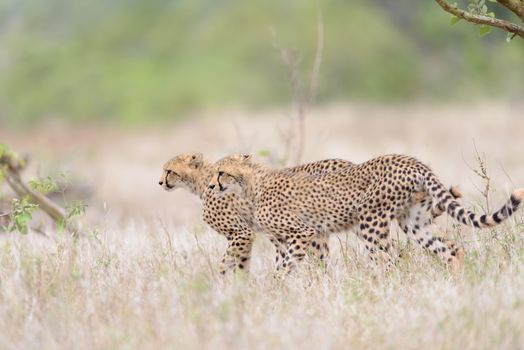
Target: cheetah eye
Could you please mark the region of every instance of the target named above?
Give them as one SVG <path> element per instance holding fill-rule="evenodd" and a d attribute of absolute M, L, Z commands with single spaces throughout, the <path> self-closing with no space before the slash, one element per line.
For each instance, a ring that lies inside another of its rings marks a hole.
<path fill-rule="evenodd" d="M 223 171 L 219 171 L 218 174 L 219 176 L 223 176 L 224 174 L 224 172 Z"/>
<path fill-rule="evenodd" d="M 172 173 L 172 171 L 170 170 L 166 170 L 166 172 L 168 175 Z"/>

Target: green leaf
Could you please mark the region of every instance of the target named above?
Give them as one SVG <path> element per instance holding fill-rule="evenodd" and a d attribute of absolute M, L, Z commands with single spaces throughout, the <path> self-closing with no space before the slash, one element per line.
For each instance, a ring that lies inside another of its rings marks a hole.
<path fill-rule="evenodd" d="M 27 234 L 28 232 L 27 224 L 30 219 L 31 219 L 30 214 L 28 218 L 27 215 L 23 214 L 21 215 L 16 217 L 15 220 L 16 228 L 19 232 L 23 234 Z"/>
<path fill-rule="evenodd" d="M 67 210 L 67 214 L 66 216 L 68 219 L 73 217 L 76 216 L 84 215 L 87 207 L 87 206 L 88 205 L 81 201 L 76 201 L 66 208 Z"/>
<path fill-rule="evenodd" d="M 28 233 L 28 230 L 27 225 L 19 224 L 17 223 L 16 227 L 17 231 L 18 231 L 22 234 L 24 234 L 24 235 Z"/>
<path fill-rule="evenodd" d="M 19 222 L 24 223 L 28 223 L 31 219 L 32 217 L 30 213 L 26 212 L 23 213 L 18 216 L 18 218 Z"/>
<path fill-rule="evenodd" d="M 457 23 L 461 20 L 461 18 L 454 15 L 453 14 L 450 18 L 450 25 L 455 25 Z"/>
<path fill-rule="evenodd" d="M 59 233 L 62 233 L 65 229 L 65 227 L 66 225 L 64 220 L 61 219 L 56 222 L 56 228 Z"/>
<path fill-rule="evenodd" d="M 269 150 L 265 149 L 261 149 L 260 151 L 259 149 L 258 155 L 261 157 L 268 157 L 270 154 Z"/>
<path fill-rule="evenodd" d="M 494 12 L 490 12 L 486 14 L 488 15 L 486 16 L 493 18 L 495 18 L 495 13 Z"/>
<path fill-rule="evenodd" d="M 11 209 L 9 229 L 10 232 L 16 230 L 23 234 L 27 234 L 28 230 L 28 223 L 31 221 L 32 217 L 31 213 L 39 208 L 38 206 L 30 202 L 29 197 L 25 197 L 20 200 L 16 198 L 12 200 Z"/>
<path fill-rule="evenodd" d="M 56 192 L 60 190 L 60 188 L 58 184 L 49 176 L 48 177 L 42 180 L 34 179 L 36 180 L 30 180 L 29 183 L 30 187 L 34 190 L 39 192 L 45 195 L 51 192 Z"/>
<path fill-rule="evenodd" d="M 479 33 L 481 37 L 486 35 L 491 32 L 492 28 L 491 27 L 486 25 L 482 25 L 481 27 L 480 25 Z"/>

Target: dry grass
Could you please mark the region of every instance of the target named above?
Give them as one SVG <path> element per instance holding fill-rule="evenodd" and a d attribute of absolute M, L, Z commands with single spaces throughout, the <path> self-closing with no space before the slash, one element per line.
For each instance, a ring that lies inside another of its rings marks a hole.
<path fill-rule="evenodd" d="M 405 253 L 397 268 L 385 277 L 370 264 L 355 237 L 332 237 L 333 252 L 327 268 L 306 265 L 292 276 L 282 280 L 273 274 L 272 259 L 273 253 L 267 241 L 260 239 L 255 248 L 255 257 L 251 274 L 228 277 L 217 275 L 216 263 L 225 244 L 217 235 L 209 230 L 200 233 L 172 228 L 168 234 L 159 226 L 140 224 L 103 232 L 75 242 L 63 236 L 51 241 L 35 236 L 10 235 L 0 243 L 0 349 L 74 348 L 79 349 L 147 348 L 333 348 L 402 348 L 469 349 L 518 348 L 524 346 L 524 240 L 521 214 L 517 219 L 495 231 L 475 233 L 476 242 L 463 242 L 467 252 L 463 277 L 455 278 L 434 258 L 402 243 Z"/>
<path fill-rule="evenodd" d="M 87 129 L 40 128 L 29 132 L 0 130 L 0 138 L 19 150 L 33 154 L 32 172 L 45 176 L 51 168 L 70 171 L 74 180 L 81 180 L 97 190 L 87 213 L 99 232 L 75 242 L 50 230 L 51 239 L 36 235 L 3 234 L 0 238 L 0 349 L 19 349 L 252 348 L 452 349 L 515 349 L 524 347 L 524 209 L 514 219 L 494 230 L 468 232 L 442 220 L 444 230 L 466 249 L 464 275 L 454 279 L 439 261 L 400 240 L 404 258 L 387 277 L 370 265 L 360 243 L 350 234 L 331 237 L 332 254 L 325 269 L 311 264 L 284 280 L 273 275 L 273 250 L 265 238 L 257 239 L 251 275 L 219 277 L 216 266 L 225 247 L 224 239 L 205 228 L 199 218 L 200 202 L 184 192 L 164 193 L 157 184 L 162 163 L 174 154 L 197 150 L 214 159 L 235 151 L 279 150 L 278 123 L 284 112 L 270 113 L 264 118 L 249 119 L 237 112 L 212 119 L 195 119 L 173 129 L 126 131 Z M 306 127 L 306 160 L 340 157 L 359 162 L 378 154 L 398 152 L 411 154 L 432 165 L 445 184 L 462 186 L 465 206 L 479 208 L 486 205 L 478 191 L 484 185 L 466 165 L 475 163 L 473 140 L 487 156 L 493 208 L 501 204 L 509 189 L 524 184 L 522 157 L 524 120 L 511 116 L 522 115 L 523 107 L 485 106 L 474 108 L 392 107 L 385 108 L 340 106 L 313 111 Z M 166 232 L 158 219 L 165 221 Z"/>

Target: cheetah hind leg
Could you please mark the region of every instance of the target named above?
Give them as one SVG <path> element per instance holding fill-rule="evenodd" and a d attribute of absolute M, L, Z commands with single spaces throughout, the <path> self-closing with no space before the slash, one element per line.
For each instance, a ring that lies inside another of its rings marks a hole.
<path fill-rule="evenodd" d="M 433 202 L 431 210 L 432 218 L 435 219 L 441 215 L 446 212 L 446 210 L 441 204 L 437 203 L 436 204 L 434 200 L 431 202 Z M 451 186 L 449 189 L 450 194 L 452 195 L 454 199 L 459 200 L 462 196 L 462 194 L 458 186 Z M 415 204 L 417 203 L 412 203 Z"/>
<path fill-rule="evenodd" d="M 282 260 L 284 259 L 286 255 L 287 247 L 285 240 L 281 240 L 271 235 L 269 237 L 270 242 L 274 245 L 276 254 L 275 259 L 275 265 L 277 269 L 282 264 Z"/>
<path fill-rule="evenodd" d="M 308 249 L 308 253 L 319 262 L 321 266 L 325 266 L 327 257 L 329 256 L 329 243 L 328 245 L 329 237 L 327 234 L 317 234 L 312 238 Z"/>
<path fill-rule="evenodd" d="M 286 248 L 285 255 L 281 261 L 281 264 L 277 266 L 277 271 L 283 272 L 286 275 L 290 273 L 300 261 L 304 260 L 307 250 L 312 244 L 312 240 L 318 235 L 315 229 L 308 227 L 304 225 L 299 227 L 298 229 L 293 229 L 288 232 L 284 233 L 284 236 L 289 237 L 286 241 Z"/>
<path fill-rule="evenodd" d="M 446 209 L 442 205 L 437 202 L 433 200 L 431 210 L 432 218 L 435 219 L 445 213 Z M 414 205 L 419 204 L 422 200 L 426 201 L 428 200 L 426 191 L 420 191 L 414 193 L 410 200 L 409 205 Z M 453 197 L 453 198 L 457 200 L 463 196 L 458 186 L 452 186 L 449 188 L 449 192 Z"/>
<path fill-rule="evenodd" d="M 307 250 L 308 255 L 320 262 L 321 266 L 325 266 L 326 259 L 329 255 L 329 247 L 328 243 L 329 237 L 325 234 L 316 234 L 311 240 L 309 246 Z M 286 256 L 288 248 L 285 240 L 279 240 L 275 237 L 271 236 L 269 238 L 271 242 L 275 247 L 276 253 L 275 261 L 275 265 L 278 270 Z"/>
<path fill-rule="evenodd" d="M 385 272 L 389 272 L 395 264 L 395 260 L 392 256 L 392 243 L 390 237 L 390 230 L 391 216 L 389 212 L 377 208 L 373 211 L 371 206 L 368 210 L 360 212 L 359 217 L 358 231 L 357 236 L 364 240 L 365 246 L 369 253 L 371 260 L 384 267 Z"/>
<path fill-rule="evenodd" d="M 436 237 L 432 234 L 438 230 L 438 226 L 433 222 L 434 212 L 434 208 L 432 208 L 432 197 L 426 197 L 421 201 L 411 206 L 399 219 L 399 226 L 405 232 L 409 239 L 413 240 L 417 243 L 424 249 L 431 252 L 437 256 L 449 266 L 454 275 L 458 275 L 462 269 L 464 253 L 462 249 L 450 241 L 441 237 Z"/>

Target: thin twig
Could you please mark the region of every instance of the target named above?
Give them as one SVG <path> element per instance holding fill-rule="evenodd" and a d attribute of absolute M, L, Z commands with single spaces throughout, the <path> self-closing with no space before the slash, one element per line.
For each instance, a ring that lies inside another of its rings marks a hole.
<path fill-rule="evenodd" d="M 34 226 L 32 226 L 31 229 L 32 231 L 42 235 L 47 238 L 51 237 L 42 229 L 42 228 Z"/>
<path fill-rule="evenodd" d="M 167 238 L 167 242 L 169 251 L 170 258 L 172 261 L 176 269 L 176 263 L 175 259 L 173 246 L 172 242 L 171 235 L 164 222 L 159 217 L 158 220 L 162 229 L 164 233 Z"/>
<path fill-rule="evenodd" d="M 474 172 L 477 176 L 481 178 L 484 183 L 484 189 L 481 189 L 475 186 L 481 194 L 485 200 L 486 204 L 486 211 L 490 212 L 490 207 L 491 179 L 488 173 L 486 163 L 486 158 L 485 153 L 481 156 L 476 145 L 475 139 L 473 140 L 473 144 L 475 151 L 476 160 L 478 164 L 478 169 L 470 165 L 466 160 L 462 154 L 464 162 L 469 169 Z"/>
<path fill-rule="evenodd" d="M 479 170 L 474 170 L 479 177 L 483 179 L 484 183 L 484 189 L 482 192 L 483 197 L 485 198 L 487 211 L 490 212 L 490 197 L 491 183 L 491 179 L 487 173 L 486 158 L 485 154 L 481 157 L 478 151 L 475 141 L 473 140 L 474 149 L 475 149 L 477 163 L 479 164 Z"/>

